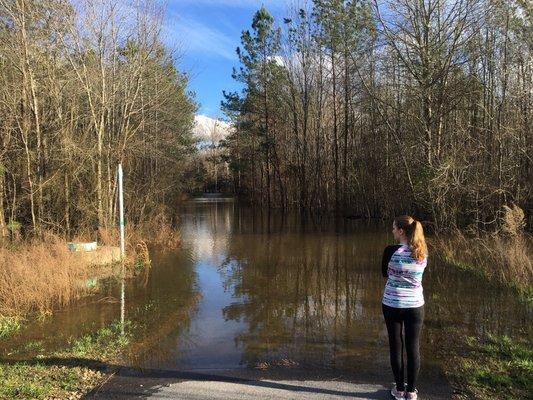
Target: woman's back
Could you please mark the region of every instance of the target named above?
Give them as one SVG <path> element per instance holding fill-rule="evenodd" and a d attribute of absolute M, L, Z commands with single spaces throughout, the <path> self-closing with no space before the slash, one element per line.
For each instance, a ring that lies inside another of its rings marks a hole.
<path fill-rule="evenodd" d="M 398 308 L 414 308 L 424 305 L 424 300 L 422 284 L 422 278 L 427 262 L 427 257 L 420 261 L 418 261 L 412 257 L 410 247 L 404 244 L 398 247 L 392 255 L 388 264 L 387 272 L 388 278 L 385 288 L 382 303 L 388 306 Z"/>

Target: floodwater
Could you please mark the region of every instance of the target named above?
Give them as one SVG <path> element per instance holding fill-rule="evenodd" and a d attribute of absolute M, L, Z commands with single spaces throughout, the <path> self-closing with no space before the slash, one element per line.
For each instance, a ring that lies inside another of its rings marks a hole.
<path fill-rule="evenodd" d="M 298 368 L 338 371 L 355 376 L 392 381 L 388 358 L 387 335 L 381 312 L 381 297 L 385 280 L 381 277 L 380 262 L 384 246 L 393 242 L 389 224 L 349 220 L 316 219 L 293 214 L 259 212 L 231 201 L 190 201 L 179 210 L 182 247 L 175 251 L 153 251 L 150 275 L 126 282 L 124 297 L 125 318 L 133 323 L 127 326 L 133 336 L 125 362 L 134 367 L 179 370 L 208 370 Z M 520 303 L 512 292 L 489 284 L 468 273 L 446 265 L 431 254 L 424 279 L 426 317 L 421 344 L 422 360 L 421 381 L 438 383 L 444 381 L 443 368 L 452 336 L 480 334 L 486 332 L 531 338 L 531 309 Z M 70 340 L 121 318 L 120 281 L 107 282 L 102 293 L 64 310 L 41 322 L 35 321 L 8 343 L 0 346 L 5 358 L 13 348 L 26 349 L 15 354 L 20 357 L 61 347 Z"/>

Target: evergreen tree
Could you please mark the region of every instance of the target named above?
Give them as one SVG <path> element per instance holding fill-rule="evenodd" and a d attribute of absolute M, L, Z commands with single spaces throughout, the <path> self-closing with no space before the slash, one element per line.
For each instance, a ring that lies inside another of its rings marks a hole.
<path fill-rule="evenodd" d="M 252 25 L 252 31 L 247 30 L 242 33 L 241 37 L 242 47 L 237 47 L 237 54 L 242 65 L 238 70 L 234 69 L 233 77 L 244 85 L 244 89 L 241 95 L 235 93 L 225 94 L 226 101 L 222 104 L 229 117 L 233 117 L 238 130 L 245 126 L 248 138 L 242 138 L 246 143 L 248 148 L 246 152 L 252 169 L 250 178 L 252 182 L 252 192 L 256 195 L 265 196 L 267 205 L 271 206 L 274 174 L 279 172 L 273 161 L 277 158 L 276 147 L 276 126 L 273 109 L 279 95 L 278 89 L 283 73 L 279 55 L 281 30 L 274 27 L 274 19 L 264 6 L 254 14 Z M 254 187 L 258 174 L 261 183 L 259 188 Z M 239 112 L 239 118 L 235 120 L 235 111 Z M 257 158 L 261 161 L 257 172 Z"/>

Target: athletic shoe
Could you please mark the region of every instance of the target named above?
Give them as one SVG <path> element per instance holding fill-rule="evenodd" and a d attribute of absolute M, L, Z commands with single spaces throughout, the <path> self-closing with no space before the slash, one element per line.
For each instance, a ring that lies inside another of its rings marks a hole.
<path fill-rule="evenodd" d="M 413 400 L 417 400 L 418 398 L 417 393 L 418 395 L 418 390 L 415 389 L 415 392 L 405 392 L 405 399 Z"/>
<path fill-rule="evenodd" d="M 391 389 L 390 393 L 393 399 L 398 400 L 403 400 L 404 398 L 404 391 L 399 391 L 396 389 L 396 385 L 393 385 L 395 386 Z"/>

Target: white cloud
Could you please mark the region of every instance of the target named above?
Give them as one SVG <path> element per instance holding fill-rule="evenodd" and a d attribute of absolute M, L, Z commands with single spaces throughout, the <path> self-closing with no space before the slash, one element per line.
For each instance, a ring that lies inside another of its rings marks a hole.
<path fill-rule="evenodd" d="M 268 9 L 278 9 L 283 8 L 287 5 L 285 0 L 169 0 L 168 3 L 171 7 L 177 5 L 181 6 L 189 4 L 199 5 L 214 6 L 221 6 L 237 8 L 249 8 L 247 9 L 259 8 L 263 5 Z"/>
<path fill-rule="evenodd" d="M 189 17 L 186 7 L 224 7 L 230 9 L 240 8 L 238 9 L 257 10 L 263 5 L 275 14 L 286 8 L 286 0 L 168 0 L 167 5 L 168 14 L 163 27 L 163 33 L 166 38 L 167 44 L 178 44 L 180 49 L 186 52 L 194 52 L 221 57 L 233 61 L 237 61 L 236 47 L 240 45 L 240 31 L 246 27 L 239 28 L 237 37 L 232 37 L 219 28 L 234 28 L 230 21 L 204 21 Z M 215 25 L 221 25 L 216 29 Z"/>
<path fill-rule="evenodd" d="M 167 19 L 164 26 L 164 34 L 182 46 L 184 51 L 189 52 L 199 52 L 203 54 L 209 54 L 225 58 L 231 60 L 237 60 L 235 50 L 238 45 L 234 40 L 219 30 L 197 21 L 191 19 L 183 18 L 175 14 L 171 14 Z"/>

